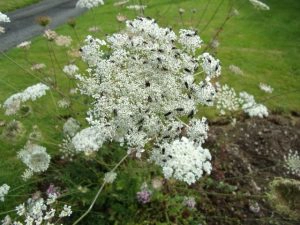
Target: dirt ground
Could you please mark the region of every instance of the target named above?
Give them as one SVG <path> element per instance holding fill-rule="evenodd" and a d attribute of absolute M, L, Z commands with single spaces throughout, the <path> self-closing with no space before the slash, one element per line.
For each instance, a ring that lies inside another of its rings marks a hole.
<path fill-rule="evenodd" d="M 202 211 L 209 212 L 206 219 L 209 225 L 218 224 L 222 225 L 227 224 L 247 224 L 251 225 L 272 224 L 300 224 L 300 218 L 291 217 L 286 214 L 279 213 L 274 209 L 274 204 L 268 200 L 267 194 L 270 190 L 270 182 L 277 177 L 299 180 L 297 176 L 290 174 L 284 163 L 284 157 L 287 156 L 290 150 L 296 151 L 300 151 L 300 117 L 298 113 L 294 113 L 290 116 L 272 115 L 265 119 L 240 117 L 234 125 L 227 119 L 212 122 L 207 143 L 208 149 L 213 149 L 212 154 L 214 158 L 213 178 L 224 183 L 224 185 L 213 185 L 204 187 L 202 191 L 207 193 L 206 198 L 198 209 Z M 298 191 L 295 196 L 289 196 L 293 199 L 283 199 L 286 204 L 293 202 L 292 209 L 296 215 L 300 215 L 300 186 L 298 186 Z"/>

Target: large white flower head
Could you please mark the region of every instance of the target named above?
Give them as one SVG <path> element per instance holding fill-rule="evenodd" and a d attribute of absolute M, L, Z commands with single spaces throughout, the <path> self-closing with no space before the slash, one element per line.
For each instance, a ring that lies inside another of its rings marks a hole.
<path fill-rule="evenodd" d="M 50 156 L 46 151 L 46 148 L 35 144 L 30 144 L 30 143 L 25 146 L 23 150 L 21 150 L 18 154 L 18 156 L 22 161 L 31 171 L 36 172 L 43 172 L 47 170 L 49 166 L 51 157 Z"/>
<path fill-rule="evenodd" d="M 199 145 L 199 150 L 207 135 L 208 128 L 205 119 L 193 119 L 190 123 L 186 124 L 179 119 L 184 116 L 192 118 L 196 115 L 198 105 L 211 105 L 214 100 L 215 90 L 214 84 L 209 81 L 212 77 L 216 77 L 220 75 L 219 61 L 207 55 L 199 56 L 197 52 L 201 45 L 201 38 L 192 30 L 181 30 L 178 37 L 172 29 L 159 27 L 153 19 L 143 18 L 138 18 L 132 21 L 126 21 L 126 28 L 124 32 L 111 35 L 104 41 L 88 36 L 85 41 L 85 45 L 81 48 L 82 58 L 89 65 L 88 74 L 76 76 L 79 81 L 79 89 L 81 93 L 90 96 L 94 101 L 89 111 L 87 120 L 91 126 L 75 135 L 72 141 L 77 151 L 97 151 L 105 141 L 116 141 L 136 152 L 138 157 L 146 150 L 145 146 L 153 145 L 162 146 L 184 136 L 189 138 Z M 205 71 L 205 77 L 197 77 L 197 71 Z M 202 60 L 206 60 L 208 56 L 212 63 L 201 63 Z M 194 179 L 200 178 L 199 173 Z"/>
<path fill-rule="evenodd" d="M 184 137 L 180 140 L 175 140 L 172 144 L 166 143 L 159 148 L 153 150 L 153 153 L 150 159 L 162 167 L 164 175 L 167 179 L 173 177 L 176 179 L 183 181 L 189 184 L 195 183 L 198 179 L 202 177 L 204 173 L 210 174 L 212 167 L 210 162 L 211 158 L 211 155 L 209 151 L 196 144 L 188 139 Z"/>
<path fill-rule="evenodd" d="M 79 8 L 86 8 L 90 9 L 104 4 L 104 1 L 102 0 L 80 0 L 76 3 L 76 7 Z"/>
<path fill-rule="evenodd" d="M 0 13 L 0 22 L 7 22 L 5 23 L 10 22 L 11 22 L 9 17 L 5 14 L 4 15 L 1 11 Z"/>

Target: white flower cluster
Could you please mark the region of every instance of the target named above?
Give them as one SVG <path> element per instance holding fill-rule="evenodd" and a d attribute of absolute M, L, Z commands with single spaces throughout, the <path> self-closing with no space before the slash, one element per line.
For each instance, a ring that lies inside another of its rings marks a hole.
<path fill-rule="evenodd" d="M 23 42 L 18 45 L 17 44 L 17 48 L 25 49 L 29 49 L 31 45 L 31 41 L 25 41 Z"/>
<path fill-rule="evenodd" d="M 18 154 L 18 156 L 21 160 L 28 168 L 25 172 L 23 176 L 25 178 L 29 178 L 33 173 L 37 173 L 46 171 L 48 169 L 50 162 L 51 156 L 46 152 L 46 148 L 35 144 L 28 143 L 25 146 Z"/>
<path fill-rule="evenodd" d="M 267 93 L 272 93 L 273 92 L 273 88 L 269 85 L 262 83 L 260 83 L 259 86 L 259 88 L 263 91 Z"/>
<path fill-rule="evenodd" d="M 70 78 L 73 77 L 74 77 L 74 75 L 78 72 L 79 68 L 75 65 L 73 64 L 68 65 L 64 66 L 63 71 L 63 72 L 69 76 Z"/>
<path fill-rule="evenodd" d="M 58 101 L 57 102 L 58 107 L 61 108 L 69 108 L 71 104 L 70 100 L 66 98 L 63 98 Z"/>
<path fill-rule="evenodd" d="M 5 23 L 10 22 L 11 22 L 9 17 L 5 14 L 4 15 L 1 11 L 0 13 L 0 22 L 7 22 Z"/>
<path fill-rule="evenodd" d="M 30 69 L 34 71 L 39 71 L 47 67 L 46 66 L 44 63 L 37 63 L 39 64 L 34 64 Z"/>
<path fill-rule="evenodd" d="M 76 153 L 77 152 L 75 148 L 73 143 L 72 142 L 72 138 L 70 136 L 66 136 L 66 138 L 64 138 L 62 142 L 59 146 L 60 147 L 59 150 L 60 151 L 62 155 L 61 158 L 63 159 L 67 159 L 71 161 L 73 160 L 73 157 Z"/>
<path fill-rule="evenodd" d="M 209 53 L 205 53 L 201 56 L 202 60 L 202 66 L 204 71 L 207 75 L 207 76 L 206 80 L 209 79 L 217 77 L 221 74 L 221 68 L 220 61 L 218 59 L 214 59 Z"/>
<path fill-rule="evenodd" d="M 56 224 L 61 219 L 59 218 L 68 217 L 72 214 L 71 206 L 64 205 L 63 209 L 58 213 L 57 207 L 55 205 L 57 197 L 55 194 L 50 194 L 46 200 L 40 197 L 35 197 L 29 198 L 26 202 L 19 205 L 15 208 L 16 212 L 18 221 L 12 221 L 11 217 L 8 215 L 2 220 L 2 224 L 6 224 L 21 225 L 25 224 L 28 225 L 34 225 L 32 224 L 39 225 L 43 224 L 52 225 Z"/>
<path fill-rule="evenodd" d="M 259 104 L 256 103 L 254 97 L 246 92 L 242 92 L 239 94 L 240 98 L 240 103 L 241 101 L 243 111 L 249 115 L 250 117 L 257 116 L 261 118 L 269 116 L 268 115 L 268 111 L 265 105 Z"/>
<path fill-rule="evenodd" d="M 79 0 L 76 4 L 76 8 L 86 8 L 90 9 L 104 4 L 104 1 L 102 0 Z"/>
<path fill-rule="evenodd" d="M 160 148 L 155 148 L 152 155 L 150 159 L 163 168 L 164 175 L 167 179 L 173 177 L 176 179 L 184 181 L 190 185 L 191 184 L 195 183 L 198 179 L 202 177 L 204 172 L 210 174 L 212 167 L 210 162 L 211 158 L 211 153 L 206 149 L 202 149 L 201 145 L 197 145 L 185 137 L 182 137 L 181 140 L 175 140 L 172 144 L 166 143 L 159 147 Z"/>
<path fill-rule="evenodd" d="M 82 130 L 78 133 L 75 136 L 72 140 L 72 142 L 74 146 L 77 151 L 88 152 L 97 151 L 102 145 L 106 138 L 103 134 L 101 129 L 98 127 L 89 127 Z"/>
<path fill-rule="evenodd" d="M 139 157 L 147 144 L 151 142 L 156 146 L 164 146 L 177 140 L 180 144 L 183 135 L 190 139 L 192 144 L 183 146 L 189 147 L 194 146 L 195 152 L 200 152 L 198 155 L 185 150 L 179 151 L 172 161 L 174 173 L 170 175 L 193 184 L 203 173 L 203 167 L 189 162 L 192 173 L 175 169 L 175 161 L 179 160 L 178 165 L 183 165 L 180 154 L 189 154 L 182 160 L 191 160 L 194 156 L 197 163 L 201 161 L 208 173 L 208 162 L 202 162 L 201 146 L 207 136 L 208 127 L 205 119 L 193 119 L 187 125 L 178 118 L 186 116 L 192 119 L 197 112 L 197 105 L 212 105 L 216 92 L 215 86 L 210 82 L 211 79 L 220 76 L 221 68 L 219 61 L 207 53 L 200 55 L 194 55 L 196 50 L 200 48 L 202 41 L 195 31 L 189 30 L 179 30 L 179 37 L 169 28 L 161 28 L 153 19 L 139 18 L 132 21 L 126 21 L 126 31 L 107 37 L 106 41 L 87 36 L 85 44 L 81 49 L 82 59 L 88 63 L 89 67 L 87 76 L 77 75 L 79 81 L 79 89 L 81 93 L 90 96 L 94 99 L 93 107 L 89 110 L 87 119 L 91 126 L 79 132 L 72 141 L 77 151 L 82 152 L 96 151 L 107 141 L 116 141 L 129 147 L 129 152 L 134 151 Z M 195 80 L 198 68 L 202 68 L 206 76 L 204 80 L 197 84 Z M 108 55 L 106 49 L 110 50 Z"/>
<path fill-rule="evenodd" d="M 239 98 L 236 93 L 234 89 L 225 84 L 226 85 L 220 86 L 218 86 L 216 98 L 216 106 L 218 110 L 219 108 L 221 116 L 226 114 L 226 111 L 237 111 L 240 107 L 240 102 Z"/>
<path fill-rule="evenodd" d="M 57 36 L 56 36 L 54 40 L 56 44 L 56 45 L 65 47 L 69 47 L 70 46 L 72 42 L 72 38 L 69 36 L 59 35 Z"/>
<path fill-rule="evenodd" d="M 4 202 L 5 198 L 3 198 L 7 195 L 10 188 L 10 186 L 6 184 L 2 184 L 4 185 L 0 186 L 0 201 Z"/>
<path fill-rule="evenodd" d="M 7 115 L 11 115 L 17 113 L 21 106 L 21 103 L 25 102 L 29 100 L 35 101 L 37 99 L 45 95 L 47 90 L 49 90 L 49 88 L 47 85 L 40 83 L 34 85 L 29 87 L 22 92 L 17 93 L 11 96 L 4 102 L 3 106 L 6 111 L 5 114 Z"/>
<path fill-rule="evenodd" d="M 72 117 L 70 118 L 64 123 L 63 127 L 63 131 L 64 135 L 66 135 L 70 137 L 76 136 L 75 135 L 79 129 L 80 127 L 79 122 L 73 118 Z"/>
<path fill-rule="evenodd" d="M 292 152 L 294 151 L 290 150 L 287 156 L 284 157 L 285 162 L 285 166 L 286 168 L 289 172 L 290 173 L 294 175 L 300 176 L 300 157 L 298 151 Z"/>
<path fill-rule="evenodd" d="M 258 0 L 249 0 L 252 5 L 257 9 L 262 10 L 270 10 L 270 7 L 264 3 Z"/>
<path fill-rule="evenodd" d="M 110 183 L 110 184 L 114 182 L 117 176 L 117 173 L 113 172 L 107 172 L 106 174 L 105 172 L 104 180 L 106 183 Z"/>
<path fill-rule="evenodd" d="M 194 53 L 196 49 L 200 48 L 203 42 L 197 34 L 197 33 L 198 32 L 189 30 L 181 29 L 179 33 L 179 38 L 178 42 L 183 46 L 189 51 L 191 51 Z"/>

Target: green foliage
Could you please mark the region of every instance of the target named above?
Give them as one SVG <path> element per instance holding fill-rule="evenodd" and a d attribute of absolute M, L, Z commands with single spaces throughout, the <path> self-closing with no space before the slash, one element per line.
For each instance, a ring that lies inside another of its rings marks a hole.
<path fill-rule="evenodd" d="M 7 12 L 12 11 L 16 9 L 21 8 L 28 5 L 39 2 L 41 0 L 8 0 L 0 0 L 0 11 L 3 12 Z"/>

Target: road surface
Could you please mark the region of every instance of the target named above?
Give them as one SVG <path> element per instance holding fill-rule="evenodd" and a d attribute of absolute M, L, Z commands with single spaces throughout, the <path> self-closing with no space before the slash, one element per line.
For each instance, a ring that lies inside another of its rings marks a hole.
<path fill-rule="evenodd" d="M 75 17 L 83 13 L 86 10 L 82 9 L 75 8 L 76 2 L 79 0 L 44 0 L 38 3 L 15 11 L 7 14 L 12 22 L 10 23 L 0 24 L 5 27 L 6 33 L 0 35 L 0 51 L 4 51 L 9 49 L 19 44 L 24 41 L 29 40 L 43 32 L 43 28 L 35 22 L 36 18 L 39 16 L 47 16 L 51 17 L 52 21 L 50 27 L 52 29 L 66 22 L 70 18 Z"/>

